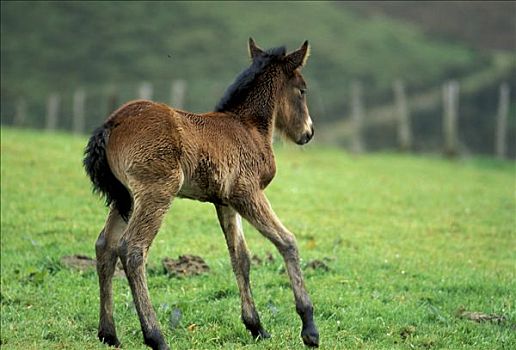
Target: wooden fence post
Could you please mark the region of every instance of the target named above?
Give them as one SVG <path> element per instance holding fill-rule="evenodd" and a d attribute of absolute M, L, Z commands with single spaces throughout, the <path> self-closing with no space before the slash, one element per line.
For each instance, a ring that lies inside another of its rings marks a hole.
<path fill-rule="evenodd" d="M 107 89 L 107 99 L 106 103 L 107 111 L 106 115 L 109 115 L 119 107 L 118 104 L 118 95 L 117 88 L 114 86 L 110 85 Z"/>
<path fill-rule="evenodd" d="M 186 82 L 183 80 L 176 80 L 172 82 L 171 87 L 171 97 L 170 95 L 171 106 L 178 109 L 182 109 L 184 108 L 184 104 L 186 92 Z"/>
<path fill-rule="evenodd" d="M 147 82 L 142 82 L 139 87 L 139 92 L 138 94 L 140 99 L 148 99 L 148 100 L 152 99 L 153 91 L 153 87 L 151 83 Z"/>
<path fill-rule="evenodd" d="M 393 85 L 395 100 L 396 110 L 398 122 L 398 128 L 397 132 L 399 148 L 403 151 L 411 150 L 412 144 L 412 134 L 411 130 L 410 119 L 407 102 L 405 87 L 401 80 L 396 80 Z"/>
<path fill-rule="evenodd" d="M 451 81 L 444 84 L 443 89 L 443 127 L 444 149 L 444 153 L 448 156 L 454 156 L 458 154 L 457 122 L 458 118 L 459 98 L 459 85 L 457 81 Z"/>
<path fill-rule="evenodd" d="M 359 81 L 354 81 L 351 86 L 351 115 L 353 127 L 353 131 L 351 149 L 352 153 L 362 153 L 364 150 L 363 142 L 362 138 L 363 122 L 364 109 L 362 99 L 362 87 Z"/>
<path fill-rule="evenodd" d="M 85 124 L 85 104 L 86 94 L 83 89 L 77 89 L 73 96 L 73 133 L 80 134 L 84 132 Z"/>
<path fill-rule="evenodd" d="M 59 111 L 60 99 L 60 95 L 57 93 L 53 93 L 48 97 L 47 101 L 46 126 L 47 131 L 48 130 L 54 130 L 57 128 Z"/>
<path fill-rule="evenodd" d="M 502 83 L 499 90 L 499 99 L 497 119 L 496 123 L 495 140 L 495 150 L 497 158 L 506 158 L 506 151 L 507 126 L 507 122 L 509 109 L 509 105 L 510 89 L 508 83 Z"/>
<path fill-rule="evenodd" d="M 15 106 L 15 113 L 13 121 L 13 125 L 17 127 L 20 127 L 24 125 L 26 120 L 27 120 L 27 105 L 26 100 L 22 97 L 21 97 L 17 99 Z"/>

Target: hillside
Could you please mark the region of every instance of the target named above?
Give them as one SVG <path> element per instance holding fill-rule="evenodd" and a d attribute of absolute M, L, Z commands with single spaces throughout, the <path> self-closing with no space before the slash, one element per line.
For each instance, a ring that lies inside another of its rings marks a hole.
<path fill-rule="evenodd" d="M 340 5 L 355 9 L 360 13 L 370 16 L 385 15 L 408 22 L 423 29 L 425 33 L 450 42 L 461 42 L 480 50 L 501 50 L 512 51 L 516 50 L 516 3 L 512 1 L 359 1 L 361 2 L 352 1 L 348 2 L 341 2 Z"/>
<path fill-rule="evenodd" d="M 461 44 L 435 40 L 424 34 L 419 27 L 382 16 L 366 17 L 356 15 L 352 9 L 330 2 L 268 3 L 248 2 L 96 2 L 1 2 L 1 71 L 1 113 L 3 121 L 14 114 L 14 101 L 21 96 L 30 98 L 32 119 L 44 114 L 46 97 L 50 91 L 62 92 L 64 101 L 71 101 L 71 93 L 77 86 L 87 87 L 93 106 L 105 105 L 104 96 L 109 89 L 118 88 L 119 101 L 134 97 L 137 84 L 144 80 L 155 83 L 155 99 L 169 101 L 170 81 L 178 78 L 187 79 L 189 86 L 186 107 L 195 111 L 210 110 L 225 89 L 248 61 L 246 49 L 247 38 L 252 35 L 264 48 L 285 44 L 293 50 L 305 39 L 311 40 L 313 54 L 305 73 L 312 91 L 311 103 L 314 113 L 324 121 L 341 117 L 346 106 L 345 101 L 351 80 L 358 79 L 368 86 L 369 99 L 377 103 L 390 98 L 392 79 L 403 78 L 411 88 L 419 89 L 437 83 L 451 76 L 461 76 L 490 63 L 490 58 Z M 105 117 L 104 107 L 92 113 L 98 120 Z"/>

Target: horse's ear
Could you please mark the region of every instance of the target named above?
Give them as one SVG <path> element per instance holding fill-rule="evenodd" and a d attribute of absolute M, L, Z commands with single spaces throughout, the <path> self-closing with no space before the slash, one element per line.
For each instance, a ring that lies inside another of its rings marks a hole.
<path fill-rule="evenodd" d="M 250 37 L 249 39 L 249 43 L 248 48 L 251 59 L 255 59 L 258 56 L 262 54 L 263 54 L 263 50 L 258 47 L 255 42 L 253 38 Z"/>
<path fill-rule="evenodd" d="M 305 41 L 301 47 L 297 50 L 289 54 L 286 58 L 286 62 L 288 70 L 292 71 L 300 67 L 304 66 L 308 57 L 310 53 L 310 47 L 308 41 Z"/>

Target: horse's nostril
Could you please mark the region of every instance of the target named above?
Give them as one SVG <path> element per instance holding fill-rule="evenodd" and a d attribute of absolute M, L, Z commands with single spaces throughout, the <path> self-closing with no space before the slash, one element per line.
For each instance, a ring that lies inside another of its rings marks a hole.
<path fill-rule="evenodd" d="M 305 132 L 296 143 L 300 145 L 303 145 L 309 142 L 312 138 L 314 134 L 313 128 L 312 126 L 312 130 L 309 132 Z"/>
<path fill-rule="evenodd" d="M 311 130 L 310 131 L 306 133 L 306 142 L 308 142 L 313 138 L 314 134 L 314 128 L 312 124 L 310 127 Z"/>

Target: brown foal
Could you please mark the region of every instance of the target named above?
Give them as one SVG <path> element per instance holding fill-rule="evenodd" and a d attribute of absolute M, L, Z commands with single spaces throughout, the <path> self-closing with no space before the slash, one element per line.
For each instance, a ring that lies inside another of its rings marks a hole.
<path fill-rule="evenodd" d="M 100 320 L 98 336 L 101 341 L 116 346 L 120 344 L 116 334 L 113 312 L 112 279 L 117 259 L 121 260 L 130 286 L 140 321 L 145 343 L 153 349 L 169 349 L 161 332 L 148 292 L 145 266 L 148 250 L 173 199 L 179 197 L 214 203 L 226 241 L 240 293 L 243 322 L 254 338 L 269 338 L 262 325 L 252 297 L 249 279 L 250 259 L 242 229 L 241 216 L 249 222 L 275 245 L 284 259 L 294 294 L 296 309 L 302 320 L 301 336 L 306 345 L 318 347 L 319 335 L 313 320 L 313 305 L 306 291 L 299 262 L 299 254 L 294 235 L 284 227 L 273 211 L 263 191 L 273 178 L 276 170 L 272 143 L 274 129 L 278 129 L 297 144 L 302 145 L 310 141 L 314 132 L 305 97 L 306 84 L 300 72 L 309 54 L 308 41 L 293 53 L 287 54 L 284 47 L 263 51 L 250 39 L 248 48 L 253 63 L 236 78 L 212 113 L 195 114 L 171 108 L 167 105 L 144 100 L 131 101 L 112 113 L 105 123 L 93 133 L 85 150 L 84 166 L 94 185 L 94 190 L 105 196 L 110 209 L 105 225 L 96 242 L 97 268 L 100 287 Z"/>

